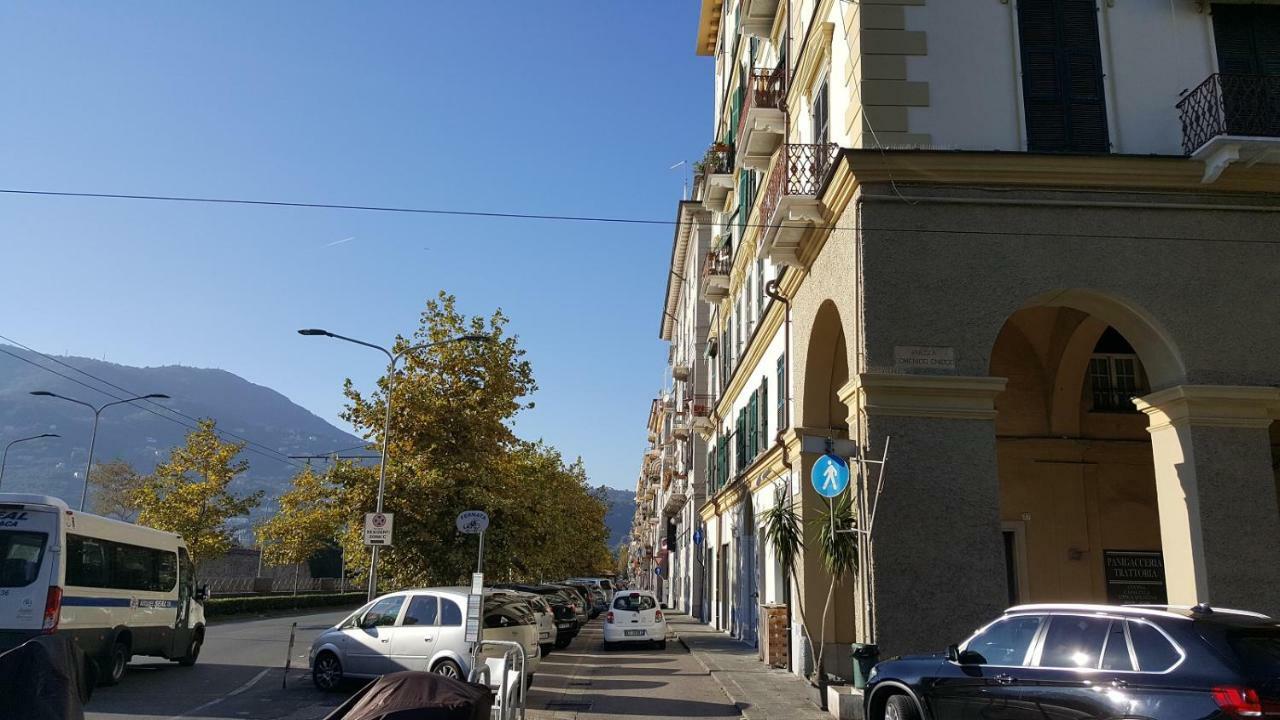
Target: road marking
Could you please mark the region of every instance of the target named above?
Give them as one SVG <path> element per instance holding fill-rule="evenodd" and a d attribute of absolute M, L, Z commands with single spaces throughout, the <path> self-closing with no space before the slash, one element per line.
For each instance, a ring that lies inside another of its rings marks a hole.
<path fill-rule="evenodd" d="M 209 708 L 231 698 L 241 694 L 249 690 L 258 682 L 272 670 L 272 668 L 265 668 L 246 683 L 227 694 L 171 718 L 168 720 L 179 720 Z"/>

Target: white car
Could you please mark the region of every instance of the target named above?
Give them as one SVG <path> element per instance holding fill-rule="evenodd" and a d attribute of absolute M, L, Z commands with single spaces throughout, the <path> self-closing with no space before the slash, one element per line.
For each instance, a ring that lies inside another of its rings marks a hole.
<path fill-rule="evenodd" d="M 652 592 L 639 590 L 617 592 L 605 617 L 604 630 L 604 645 L 607 650 L 612 644 L 628 642 L 656 642 L 659 649 L 666 649 L 667 624 L 656 597 Z"/>
<path fill-rule="evenodd" d="M 337 625 L 321 633 L 312 644 L 309 657 L 314 684 L 323 691 L 337 688 L 345 678 L 368 679 L 403 670 L 430 671 L 465 681 L 471 672 L 470 644 L 465 641 L 464 617 L 469 588 L 431 588 L 397 592 L 380 597 L 350 615 Z M 528 678 L 538 670 L 541 655 L 536 620 L 530 607 L 518 598 L 505 595 L 485 594 L 482 639 L 520 642 L 525 651 Z M 502 657 L 502 651 L 496 648 L 484 648 L 485 657 Z"/>
<path fill-rule="evenodd" d="M 554 647 L 557 634 L 556 622 L 554 612 L 548 603 L 539 595 L 516 590 L 497 588 L 488 588 L 484 591 L 489 594 L 504 595 L 515 597 L 529 605 L 535 614 L 537 621 L 539 633 L 539 643 L 541 647 L 543 656 L 548 655 Z"/>

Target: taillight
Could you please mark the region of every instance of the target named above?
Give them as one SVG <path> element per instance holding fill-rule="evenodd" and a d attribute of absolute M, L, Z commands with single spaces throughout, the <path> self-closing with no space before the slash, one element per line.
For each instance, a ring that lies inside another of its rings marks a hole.
<path fill-rule="evenodd" d="M 614 624 L 614 613 L 611 611 L 609 611 L 606 616 L 606 624 Z"/>
<path fill-rule="evenodd" d="M 661 610 L 657 610 L 655 614 L 655 620 L 658 621 L 662 621 L 663 619 L 663 614 Z"/>
<path fill-rule="evenodd" d="M 42 626 L 42 632 L 47 633 L 52 633 L 56 631 L 58 626 L 62 599 L 62 588 L 55 586 L 50 586 L 47 593 Z"/>
<path fill-rule="evenodd" d="M 1213 697 L 1220 709 L 1230 717 L 1235 718 L 1248 718 L 1261 717 L 1263 713 L 1261 702 L 1257 692 L 1253 689 L 1230 686 L 1215 687 L 1212 692 Z"/>

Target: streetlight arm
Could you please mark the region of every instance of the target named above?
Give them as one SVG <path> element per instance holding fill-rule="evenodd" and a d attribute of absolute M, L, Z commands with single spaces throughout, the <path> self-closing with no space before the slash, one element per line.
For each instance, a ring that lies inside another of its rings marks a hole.
<path fill-rule="evenodd" d="M 395 362 L 397 356 L 387 349 L 381 346 L 371 343 L 333 333 L 327 332 L 326 334 L 330 337 L 342 340 L 377 350 L 385 354 L 391 362 Z"/>
<path fill-rule="evenodd" d="M 125 404 L 144 399 L 168 399 L 168 396 L 160 394 L 151 394 L 149 395 L 132 397 L 107 403 L 96 409 L 95 412 L 99 413 L 107 408 L 112 406 Z"/>
<path fill-rule="evenodd" d="M 44 396 L 56 398 L 83 406 L 97 413 L 99 409 L 90 403 L 47 391 L 34 391 L 28 394 L 39 396 Z"/>

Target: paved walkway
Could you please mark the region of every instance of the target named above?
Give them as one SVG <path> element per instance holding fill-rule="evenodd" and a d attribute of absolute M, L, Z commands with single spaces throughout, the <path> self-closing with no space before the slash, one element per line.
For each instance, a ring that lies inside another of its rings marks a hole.
<path fill-rule="evenodd" d="M 767 667 L 758 657 L 755 649 L 686 615 L 668 614 L 669 627 L 701 666 L 706 669 L 735 704 L 744 717 L 750 720 L 830 720 L 830 715 L 814 706 L 809 699 L 809 683 L 785 670 Z"/>

